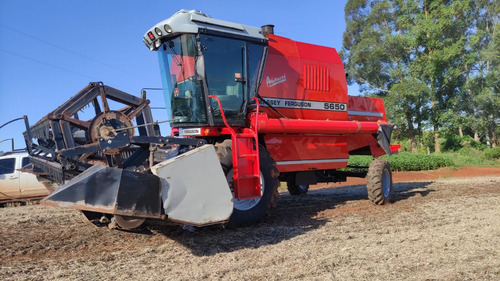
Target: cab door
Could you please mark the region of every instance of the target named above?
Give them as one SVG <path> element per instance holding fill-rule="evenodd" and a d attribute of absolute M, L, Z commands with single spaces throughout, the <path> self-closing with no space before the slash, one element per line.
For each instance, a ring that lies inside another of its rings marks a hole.
<path fill-rule="evenodd" d="M 215 95 L 220 101 L 229 125 L 234 126 L 241 126 L 246 124 L 247 105 L 252 102 L 252 98 L 256 95 L 265 58 L 267 42 L 259 42 L 237 37 L 232 38 L 208 34 L 201 34 L 200 39 L 204 61 L 204 72 L 209 95 Z M 220 126 L 222 119 L 219 107 L 215 100 L 210 100 L 214 122 Z"/>
<path fill-rule="evenodd" d="M 16 157 L 8 157 L 0 159 L 0 200 L 4 200 L 9 199 L 16 198 L 20 196 L 20 173 L 17 169 Z"/>
<path fill-rule="evenodd" d="M 217 96 L 220 101 L 223 108 L 226 119 L 230 125 L 244 125 L 246 114 L 246 109 L 245 105 L 247 100 L 246 74 L 246 41 L 210 35 L 201 35 L 200 38 L 204 57 L 205 67 L 205 75 L 209 94 Z M 211 106 L 214 109 L 212 113 L 216 124 L 222 125 L 222 118 L 218 104 L 215 100 L 210 100 Z"/>

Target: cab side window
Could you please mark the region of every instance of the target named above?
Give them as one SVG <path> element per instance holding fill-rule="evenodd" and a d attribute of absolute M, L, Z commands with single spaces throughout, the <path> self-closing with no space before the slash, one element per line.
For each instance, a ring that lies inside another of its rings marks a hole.
<path fill-rule="evenodd" d="M 0 175 L 6 174 L 10 174 L 14 173 L 15 169 L 15 158 L 7 158 L 3 159 L 0 159 Z"/>

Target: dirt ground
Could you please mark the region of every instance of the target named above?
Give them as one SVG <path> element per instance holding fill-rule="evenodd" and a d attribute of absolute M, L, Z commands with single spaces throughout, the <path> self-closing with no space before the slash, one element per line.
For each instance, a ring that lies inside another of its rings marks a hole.
<path fill-rule="evenodd" d="M 360 185 L 332 185 L 311 189 L 305 196 L 291 196 L 283 191 L 271 216 L 255 226 L 231 230 L 212 227 L 190 232 L 177 226 L 154 226 L 140 234 L 94 227 L 86 223 L 78 211 L 38 205 L 0 208 L 0 280 L 7 280 L 238 280 L 435 280 L 500 280 L 500 167 L 494 170 L 472 168 L 474 172 L 461 179 L 469 169 L 457 173 L 444 170 L 428 173 L 433 176 L 423 177 L 423 172 L 407 175 L 394 174 L 394 203 L 384 206 L 375 206 L 368 201 L 365 189 Z"/>

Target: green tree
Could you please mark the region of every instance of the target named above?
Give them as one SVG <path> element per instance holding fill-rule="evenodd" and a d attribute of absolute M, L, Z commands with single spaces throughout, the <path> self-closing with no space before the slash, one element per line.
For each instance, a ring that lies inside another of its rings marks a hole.
<path fill-rule="evenodd" d="M 473 132 L 474 138 L 478 142 L 483 135 L 493 146 L 496 146 L 498 141 L 498 123 L 500 119 L 500 27 L 499 19 L 500 17 L 500 2 L 491 0 L 476 0 L 471 2 L 473 6 L 471 13 L 471 33 L 468 40 L 465 67 L 466 82 L 462 95 L 462 112 L 470 118 L 470 126 Z"/>
<path fill-rule="evenodd" d="M 431 107 L 430 122 L 434 131 L 435 151 L 440 153 L 439 132 L 443 120 L 448 113 L 454 111 L 453 104 L 453 100 L 460 90 L 464 83 L 463 70 L 463 54 L 465 54 L 467 38 L 470 27 L 470 22 L 469 15 L 472 9 L 470 1 L 448 1 L 426 0 L 422 2 L 422 9 L 423 13 L 420 16 L 420 24 L 418 30 L 418 44 L 422 51 L 415 62 L 419 70 L 418 72 L 428 86 L 431 92 Z"/>
<path fill-rule="evenodd" d="M 366 94 L 384 96 L 390 121 L 396 124 L 411 141 L 413 152 L 417 149 L 416 135 L 420 135 L 424 129 L 433 129 L 435 151 L 440 152 L 439 132 L 443 125 L 450 124 L 456 125 L 458 131 L 469 124 L 468 119 L 463 117 L 465 110 L 478 111 L 472 104 L 473 110 L 464 105 L 464 86 L 473 79 L 467 80 L 467 67 L 471 67 L 473 58 L 465 55 L 472 50 L 468 47 L 470 35 L 475 32 L 474 24 L 477 17 L 474 13 L 475 3 L 463 0 L 423 0 L 417 1 L 395 0 L 349 0 L 345 8 L 346 30 L 344 34 L 344 44 L 341 53 L 347 70 L 350 74 L 350 82 L 356 82 Z M 477 100 L 482 105 L 493 104 L 491 94 L 486 100 Z M 492 5 L 492 1 L 478 0 L 486 2 Z"/>
<path fill-rule="evenodd" d="M 415 58 L 416 50 L 416 38 L 412 32 L 419 10 L 417 3 L 400 1 L 349 0 L 345 8 L 346 29 L 344 33 L 342 55 L 351 82 L 357 82 L 364 93 L 386 97 L 385 101 L 389 118 L 398 127 L 401 132 L 410 138 L 413 152 L 417 150 L 416 136 L 420 132 L 427 110 L 426 101 L 430 92 L 423 88 L 424 84 L 418 79 L 412 76 L 410 65 Z"/>

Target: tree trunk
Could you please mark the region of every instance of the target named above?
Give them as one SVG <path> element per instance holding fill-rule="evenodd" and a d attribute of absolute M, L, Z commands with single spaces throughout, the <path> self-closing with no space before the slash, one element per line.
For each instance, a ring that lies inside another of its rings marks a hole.
<path fill-rule="evenodd" d="M 474 134 L 474 140 L 478 142 L 480 142 L 480 140 L 479 135 L 477 131 L 475 131 Z"/>
<path fill-rule="evenodd" d="M 490 129 L 491 138 L 490 139 L 491 143 L 491 147 L 496 147 L 497 145 L 496 127 L 496 126 L 493 122 L 493 124 L 491 124 Z"/>
<path fill-rule="evenodd" d="M 416 153 L 418 152 L 416 136 L 415 131 L 413 124 L 413 119 L 411 115 L 410 110 L 406 110 L 406 121 L 408 125 L 408 135 L 410 139 L 411 143 L 412 153 Z"/>
<path fill-rule="evenodd" d="M 464 137 L 462 127 L 460 125 L 459 130 L 459 135 L 462 139 L 463 135 Z"/>
<path fill-rule="evenodd" d="M 439 133 L 436 131 L 434 131 L 434 137 L 435 149 L 435 153 L 440 153 L 441 151 L 439 142 L 438 137 L 439 139 Z"/>
<path fill-rule="evenodd" d="M 418 152 L 417 143 L 415 135 L 410 135 L 411 145 L 412 149 L 412 153 L 416 153 Z"/>

